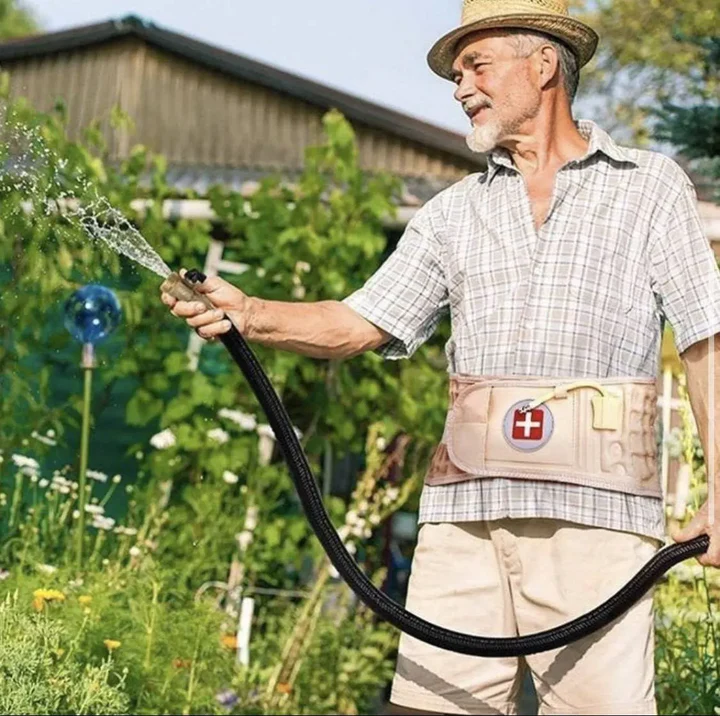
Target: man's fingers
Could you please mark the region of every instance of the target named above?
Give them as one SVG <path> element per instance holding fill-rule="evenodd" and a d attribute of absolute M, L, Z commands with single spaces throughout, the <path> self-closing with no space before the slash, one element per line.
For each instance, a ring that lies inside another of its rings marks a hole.
<path fill-rule="evenodd" d="M 714 533 L 710 538 L 709 547 L 705 554 L 701 555 L 697 558 L 701 565 L 720 568 L 720 535 Z"/>
<path fill-rule="evenodd" d="M 224 286 L 226 282 L 222 279 L 216 276 L 212 276 L 207 278 L 204 282 L 195 284 L 195 290 L 203 294 L 208 294 L 218 290 Z"/>
<path fill-rule="evenodd" d="M 209 311 L 209 310 L 187 319 L 188 325 L 194 328 L 204 326 L 223 320 L 224 316 L 224 312 L 220 310 Z"/>
<path fill-rule="evenodd" d="M 209 310 L 203 303 L 191 301 L 177 301 L 172 311 L 174 315 L 184 318 L 187 318 L 198 315 Z"/>
<path fill-rule="evenodd" d="M 177 302 L 177 299 L 168 293 L 162 292 L 161 297 L 162 302 L 172 308 Z"/>
<path fill-rule="evenodd" d="M 203 338 L 210 339 L 226 333 L 231 329 L 232 325 L 230 320 L 225 319 L 197 329 L 198 334 Z"/>

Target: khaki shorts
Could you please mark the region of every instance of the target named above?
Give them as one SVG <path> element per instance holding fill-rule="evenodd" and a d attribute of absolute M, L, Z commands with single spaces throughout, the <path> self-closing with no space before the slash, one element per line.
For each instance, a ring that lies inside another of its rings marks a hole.
<path fill-rule="evenodd" d="M 524 635 L 558 626 L 592 609 L 617 591 L 660 547 L 658 539 L 555 520 L 537 518 L 458 523 L 429 523 L 421 525 L 410 576 L 406 608 L 424 619 L 444 627 L 471 634 L 490 636 Z M 488 658 L 468 656 L 433 647 L 403 633 L 400 639 L 399 653 L 390 701 L 400 706 L 442 713 L 473 714 L 517 714 L 517 702 L 525 668 L 529 668 L 539 700 L 541 714 L 655 714 L 654 679 L 654 645 L 652 589 L 634 607 L 608 627 L 566 647 L 521 658 Z"/>

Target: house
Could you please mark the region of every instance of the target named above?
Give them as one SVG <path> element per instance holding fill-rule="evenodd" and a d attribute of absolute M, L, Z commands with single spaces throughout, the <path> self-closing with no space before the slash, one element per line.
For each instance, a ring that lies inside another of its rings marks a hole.
<path fill-rule="evenodd" d="M 322 117 L 329 108 L 338 108 L 356 129 L 361 167 L 365 169 L 389 171 L 402 178 L 405 188 L 396 223 L 387 225 L 390 240 L 396 240 L 411 215 L 430 197 L 468 173 L 484 169 L 485 159 L 467 149 L 463 136 L 337 90 L 157 26 L 138 17 L 130 16 L 115 20 L 0 43 L 0 67 L 11 75 L 11 94 L 26 96 L 37 109 L 48 112 L 60 97 L 67 103 L 69 135 L 75 136 L 94 119 L 99 119 L 108 142 L 111 161 L 126 159 L 133 145 L 140 142 L 168 159 L 168 180 L 181 194 L 190 190 L 199 198 L 169 200 L 165 206 L 168 216 L 211 217 L 208 201 L 202 199 L 211 184 L 222 184 L 249 193 L 263 175 L 280 172 L 290 178 L 302 169 L 304 148 L 321 141 Z M 206 273 L 240 272 L 247 267 L 222 260 L 223 243 L 212 241 L 205 266 Z M 720 210 L 703 196 L 700 206 L 709 235 L 720 257 Z M 135 133 L 110 131 L 110 112 L 118 105 L 134 119 Z M 658 377 L 660 393 L 676 398 L 672 374 L 667 372 Z M 678 402 L 664 401 L 665 426 L 678 424 L 672 413 Z M 194 334 L 188 350 L 196 361 L 201 344 Z M 674 351 L 670 337 L 666 337 L 662 354 L 671 358 Z M 664 456 L 663 476 L 667 482 L 671 467 Z"/>

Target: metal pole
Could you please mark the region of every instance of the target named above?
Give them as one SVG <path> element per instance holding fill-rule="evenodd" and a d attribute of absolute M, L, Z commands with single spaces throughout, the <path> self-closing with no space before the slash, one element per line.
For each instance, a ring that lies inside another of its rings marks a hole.
<path fill-rule="evenodd" d="M 83 348 L 81 366 L 84 372 L 84 383 L 83 406 L 81 435 L 79 476 L 78 480 L 79 488 L 79 511 L 77 545 L 77 566 L 80 571 L 83 566 L 83 544 L 85 533 L 86 478 L 88 460 L 89 444 L 90 416 L 92 377 L 92 372 L 95 367 L 94 346 L 90 343 L 84 343 Z"/>

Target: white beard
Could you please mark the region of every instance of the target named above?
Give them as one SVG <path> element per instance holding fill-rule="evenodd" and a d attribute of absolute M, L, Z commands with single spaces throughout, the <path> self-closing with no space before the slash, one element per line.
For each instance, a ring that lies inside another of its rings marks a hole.
<path fill-rule="evenodd" d="M 477 153 L 488 153 L 496 147 L 502 136 L 502 129 L 496 122 L 488 121 L 480 126 L 473 126 L 472 130 L 466 137 L 466 143 L 470 150 Z"/>

